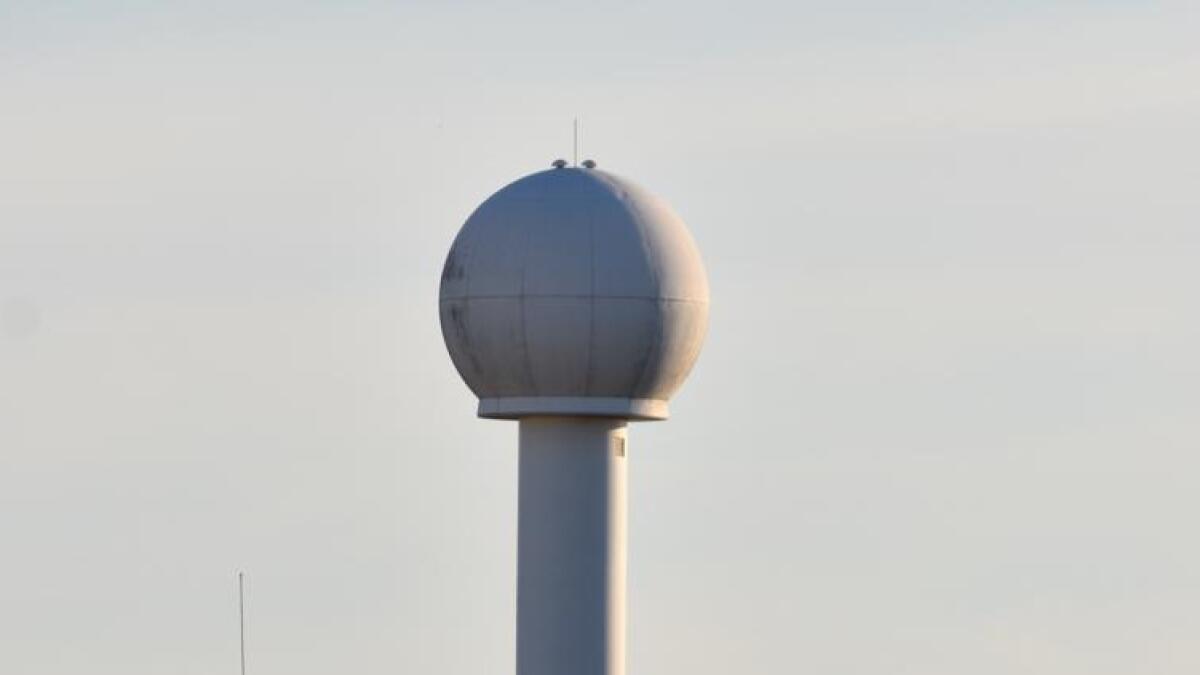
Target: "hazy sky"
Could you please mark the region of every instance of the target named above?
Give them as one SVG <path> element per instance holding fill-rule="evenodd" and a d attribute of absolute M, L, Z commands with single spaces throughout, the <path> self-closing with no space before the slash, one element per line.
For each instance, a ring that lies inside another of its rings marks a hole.
<path fill-rule="evenodd" d="M 1042 1 L 701 3 L 67 2 L 0 0 L 0 672 L 27 675 L 237 673 L 236 570 L 246 569 L 251 674 L 513 673 L 517 426 L 481 420 L 443 349 L 435 311 L 439 269 L 454 234 L 474 206 L 505 183 L 570 154 L 572 117 L 583 117 L 585 155 L 665 196 L 688 222 L 706 257 L 713 294 L 710 340 L 668 423 L 635 425 L 631 434 L 630 672 L 640 674 L 820 673 L 830 675 L 1189 675 L 1200 671 L 1200 302 L 1200 6 L 1193 2 Z"/>

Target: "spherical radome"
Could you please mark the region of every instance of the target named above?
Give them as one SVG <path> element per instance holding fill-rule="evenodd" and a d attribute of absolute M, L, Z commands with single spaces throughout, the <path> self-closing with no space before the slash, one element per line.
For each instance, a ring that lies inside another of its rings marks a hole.
<path fill-rule="evenodd" d="M 668 398 L 681 386 L 699 354 L 707 328 L 708 283 L 698 249 L 682 220 L 662 201 L 626 179 L 598 169 L 557 168 L 529 175 L 504 187 L 479 206 L 459 231 L 444 265 L 440 290 L 440 316 L 444 340 L 457 370 L 480 401 L 479 416 L 501 418 L 548 415 L 614 416 L 635 419 L 666 419 Z"/>

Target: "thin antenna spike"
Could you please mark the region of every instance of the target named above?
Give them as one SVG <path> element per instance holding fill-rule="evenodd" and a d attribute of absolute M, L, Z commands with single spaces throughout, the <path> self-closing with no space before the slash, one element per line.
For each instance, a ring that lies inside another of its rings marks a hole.
<path fill-rule="evenodd" d="M 573 166 L 578 166 L 579 148 L 579 119 L 576 117 L 573 124 Z"/>
<path fill-rule="evenodd" d="M 240 669 L 241 675 L 245 675 L 246 670 L 245 647 L 244 599 L 244 574 L 239 571 L 238 576 L 239 623 L 240 662 Z"/>

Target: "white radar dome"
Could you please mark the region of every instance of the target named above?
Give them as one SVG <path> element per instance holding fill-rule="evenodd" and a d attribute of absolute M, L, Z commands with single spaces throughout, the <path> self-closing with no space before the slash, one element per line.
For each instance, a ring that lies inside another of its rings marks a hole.
<path fill-rule="evenodd" d="M 475 210 L 457 235 L 445 263 L 440 286 L 440 318 L 444 340 L 458 372 L 479 399 L 480 417 L 511 419 L 543 415 L 601 416 L 634 419 L 666 419 L 668 399 L 682 384 L 698 356 L 706 333 L 709 297 L 707 279 L 698 250 L 684 223 L 667 204 L 626 179 L 595 168 L 557 168 L 529 175 L 499 190 Z"/>

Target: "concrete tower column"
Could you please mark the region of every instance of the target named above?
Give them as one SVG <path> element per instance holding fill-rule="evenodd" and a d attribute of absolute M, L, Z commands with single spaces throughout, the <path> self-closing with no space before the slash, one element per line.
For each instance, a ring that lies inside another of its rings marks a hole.
<path fill-rule="evenodd" d="M 517 618 L 517 675 L 621 675 L 625 674 L 627 523 L 626 420 L 614 418 L 565 417 L 523 417 L 519 424 L 519 484 Z"/>

